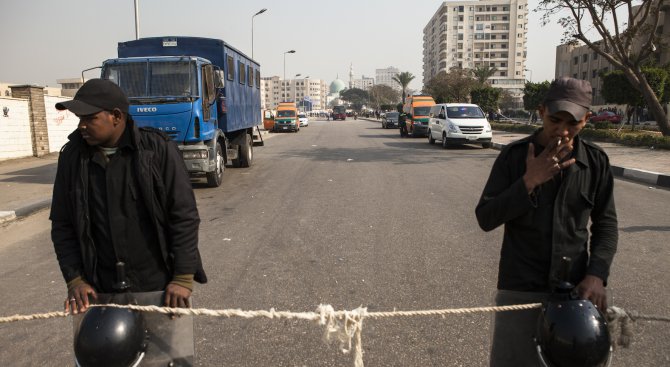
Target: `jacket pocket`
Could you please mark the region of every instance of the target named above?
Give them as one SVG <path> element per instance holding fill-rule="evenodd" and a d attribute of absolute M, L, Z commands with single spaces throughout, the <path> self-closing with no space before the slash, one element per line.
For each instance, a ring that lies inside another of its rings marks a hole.
<path fill-rule="evenodd" d="M 586 229 L 592 209 L 594 208 L 594 201 L 590 194 L 582 191 L 580 191 L 579 194 L 574 197 L 574 199 L 569 202 L 568 205 L 569 210 L 567 214 L 573 217 L 574 223 L 574 227 L 577 229 Z"/>

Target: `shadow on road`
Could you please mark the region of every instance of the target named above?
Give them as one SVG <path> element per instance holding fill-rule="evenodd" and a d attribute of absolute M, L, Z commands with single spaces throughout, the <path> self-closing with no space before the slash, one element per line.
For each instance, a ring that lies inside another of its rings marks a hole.
<path fill-rule="evenodd" d="M 630 233 L 643 232 L 647 231 L 658 232 L 670 232 L 670 226 L 632 226 L 628 227 L 620 228 L 619 230 L 623 232 Z"/>
<path fill-rule="evenodd" d="M 55 161 L 54 163 L 38 167 L 19 170 L 10 172 L 6 172 L 1 175 L 6 176 L 11 176 L 1 179 L 0 182 L 32 183 L 33 184 L 53 184 L 55 177 L 57 168 L 57 164 Z"/>

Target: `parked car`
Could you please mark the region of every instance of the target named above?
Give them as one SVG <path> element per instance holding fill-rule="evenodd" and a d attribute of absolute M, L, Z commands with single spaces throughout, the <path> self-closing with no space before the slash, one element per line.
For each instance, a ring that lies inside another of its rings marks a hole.
<path fill-rule="evenodd" d="M 430 144 L 435 144 L 435 140 L 441 140 L 443 148 L 447 148 L 450 144 L 481 144 L 483 148 L 490 148 L 492 145 L 492 129 L 484 113 L 479 106 L 475 104 L 455 103 L 435 104 L 431 109 L 428 130 L 428 140 Z"/>
<path fill-rule="evenodd" d="M 622 118 L 622 116 L 610 111 L 601 111 L 596 115 L 591 117 L 590 120 L 591 123 L 606 121 L 611 122 L 609 123 L 617 124 L 621 122 Z"/>
<path fill-rule="evenodd" d="M 398 127 L 399 112 L 387 112 L 382 119 L 382 128 L 391 128 Z"/>
<path fill-rule="evenodd" d="M 300 127 L 307 126 L 309 125 L 309 120 L 305 113 L 299 113 L 298 116 Z"/>

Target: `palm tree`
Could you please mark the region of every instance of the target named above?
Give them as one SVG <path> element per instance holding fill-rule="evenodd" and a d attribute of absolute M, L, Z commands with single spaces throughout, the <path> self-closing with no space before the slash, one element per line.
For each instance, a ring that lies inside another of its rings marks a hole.
<path fill-rule="evenodd" d="M 483 85 L 487 83 L 488 78 L 489 78 L 494 75 L 499 70 L 495 67 L 493 67 L 486 65 L 488 66 L 478 66 L 474 69 L 471 72 L 480 85 Z"/>
<path fill-rule="evenodd" d="M 402 102 L 404 105 L 405 101 L 406 91 L 407 87 L 411 81 L 415 78 L 410 72 L 402 72 L 400 73 L 395 75 L 392 79 L 399 84 L 402 88 Z"/>

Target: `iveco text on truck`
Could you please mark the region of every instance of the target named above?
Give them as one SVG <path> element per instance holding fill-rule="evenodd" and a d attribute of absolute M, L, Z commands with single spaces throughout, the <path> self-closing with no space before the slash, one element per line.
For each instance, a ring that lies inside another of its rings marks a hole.
<path fill-rule="evenodd" d="M 104 61 L 102 68 L 102 77 L 118 84 L 128 96 L 130 103 L 130 113 L 138 126 L 158 128 L 168 134 L 178 145 L 190 174 L 196 177 L 205 176 L 209 186 L 216 187 L 221 184 L 226 162 L 238 167 L 249 167 L 253 162 L 253 129 L 261 123 L 260 88 L 260 65 L 222 40 L 193 37 L 153 37 L 118 43 L 118 58 Z"/>

